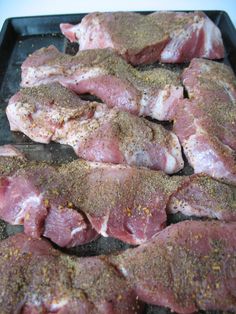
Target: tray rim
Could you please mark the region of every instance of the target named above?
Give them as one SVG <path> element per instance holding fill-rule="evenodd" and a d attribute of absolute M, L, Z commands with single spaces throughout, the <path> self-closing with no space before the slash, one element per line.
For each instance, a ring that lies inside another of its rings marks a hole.
<path fill-rule="evenodd" d="M 84 13 L 80 12 L 82 13 L 72 13 L 60 14 L 40 15 L 34 15 L 26 16 L 14 17 L 14 16 L 6 18 L 5 20 L 0 31 L 0 44 L 1 46 L 1 41 L 2 33 L 4 33 L 7 27 L 10 23 L 13 26 L 11 22 L 13 21 L 17 21 L 29 19 L 41 19 L 60 18 L 69 17 L 84 16 L 93 12 Z M 230 25 L 236 32 L 236 29 L 229 15 L 226 11 L 222 10 L 158 10 L 138 11 L 127 10 L 123 11 L 113 11 L 116 12 L 131 12 L 143 14 L 150 14 L 156 12 L 188 12 L 186 13 L 194 12 L 198 12 L 200 11 L 206 13 L 217 13 L 221 16 L 225 18 L 229 21 L 231 25 Z M 107 13 L 110 11 L 98 11 L 103 13 Z"/>

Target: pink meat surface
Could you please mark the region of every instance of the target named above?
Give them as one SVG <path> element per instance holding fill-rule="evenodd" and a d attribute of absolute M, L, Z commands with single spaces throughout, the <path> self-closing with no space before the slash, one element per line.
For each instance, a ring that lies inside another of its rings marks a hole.
<path fill-rule="evenodd" d="M 236 89 L 235 76 L 231 68 L 225 64 L 213 61 L 203 59 L 199 58 L 194 58 L 191 62 L 189 66 L 183 71 L 182 78 L 183 83 L 187 91 L 190 98 L 202 98 L 204 97 L 211 98 L 213 93 L 216 93 L 216 97 L 219 98 L 223 102 L 229 102 L 235 100 L 236 96 Z"/>
<path fill-rule="evenodd" d="M 175 213 L 180 212 L 187 216 L 210 217 L 230 222 L 231 221 L 236 221 L 235 187 L 225 184 L 213 179 L 206 175 L 200 174 L 196 174 L 185 178 L 178 187 L 175 193 L 173 193 L 167 205 L 167 213 Z"/>
<path fill-rule="evenodd" d="M 44 226 L 44 222 L 47 216 L 47 209 L 44 204 L 42 195 L 28 179 L 23 176 L 17 177 L 2 177 L 0 180 L 0 187 L 1 217 L 4 217 L 5 220 L 10 223 L 16 225 L 24 224 L 25 229 L 25 233 L 30 235 L 34 237 L 39 237 L 43 232 Z"/>
<path fill-rule="evenodd" d="M 209 19 L 205 13 L 201 12 L 186 13 L 182 12 L 156 12 L 158 13 L 151 14 L 169 35 L 171 39 L 161 52 L 160 61 L 164 63 L 179 63 L 191 61 L 194 58 L 222 59 L 224 56 L 224 47 L 221 33 L 218 27 Z"/>
<path fill-rule="evenodd" d="M 66 207 L 57 207 L 50 210 L 45 221 L 43 236 L 49 238 L 53 242 L 57 244 L 62 247 L 73 247 L 79 245 L 85 244 L 94 240 L 98 237 L 98 235 L 95 230 L 95 229 L 91 227 L 87 219 L 86 219 L 79 213 L 75 209 Z"/>
<path fill-rule="evenodd" d="M 161 172 L 154 171 L 143 168 L 135 168 L 123 165 L 103 164 L 78 160 L 58 166 L 48 164 L 44 162 L 36 162 L 13 158 L 0 157 L 0 178 L 1 182 L 0 199 L 0 217 L 12 224 L 24 224 L 26 233 L 35 236 L 41 235 L 44 227 L 43 235 L 50 238 L 54 242 L 62 246 L 72 246 L 90 241 L 96 237 L 97 233 L 106 237 L 110 236 L 135 245 L 144 243 L 155 237 L 166 225 L 167 213 L 181 212 L 186 215 L 214 218 L 227 221 L 236 221 L 235 192 L 232 187 L 204 175 L 195 175 L 187 177 L 174 176 L 170 177 Z M 78 208 L 86 217 L 85 219 L 77 210 Z M 87 223 L 87 218 L 91 224 Z"/>
<path fill-rule="evenodd" d="M 143 15 L 136 13 L 127 12 L 101 13 L 96 13 L 87 14 L 78 25 L 73 25 L 66 23 L 60 24 L 61 32 L 72 42 L 79 42 L 79 50 L 112 48 L 118 52 L 126 61 L 132 64 L 146 64 L 158 61 L 165 63 L 180 63 L 189 61 L 195 57 L 202 57 L 210 59 L 221 59 L 224 55 L 224 50 L 222 38 L 219 28 L 202 12 L 185 13 L 181 12 L 157 12 L 147 15 Z"/>
<path fill-rule="evenodd" d="M 186 221 L 170 226 L 160 233 L 154 240 L 135 249 L 130 249 L 119 255 L 113 257 L 112 261 L 119 269 L 130 284 L 132 285 L 140 300 L 153 304 L 168 307 L 174 312 L 185 314 L 195 313 L 199 310 L 211 310 L 236 311 L 236 223 L 231 223 L 192 221 Z"/>
<path fill-rule="evenodd" d="M 37 238 L 43 235 L 47 237 L 60 246 L 71 247 L 89 242 L 98 237 L 97 232 L 93 229 L 88 221 L 78 212 L 74 209 L 66 194 L 58 191 L 57 168 L 51 166 L 43 163 L 30 162 L 21 158 L 15 159 L 12 157 L 1 157 L 0 186 L 0 217 L 9 223 L 15 225 L 24 225 L 24 231 L 26 234 Z"/>
<path fill-rule="evenodd" d="M 96 238 L 98 233 L 104 236 L 111 236 L 132 244 L 139 244 L 147 241 L 155 236 L 159 231 L 165 227 L 166 217 L 165 207 L 171 193 L 176 187 L 178 180 L 167 186 L 168 178 L 164 173 L 128 167 L 84 162 L 80 160 L 54 167 L 41 162 L 23 161 L 5 157 L 1 157 L 0 217 L 11 224 L 24 224 L 25 233 L 34 237 L 44 235 L 59 245 L 69 247 L 88 242 Z M 80 209 L 87 217 L 90 223 L 75 209 Z"/>
<path fill-rule="evenodd" d="M 161 52 L 170 39 L 168 35 L 150 16 L 145 16 L 140 14 L 128 12 L 117 12 L 113 13 L 93 13 L 86 15 L 78 25 L 64 24 L 60 24 L 61 32 L 71 41 L 80 43 L 80 50 L 95 49 L 113 48 L 123 57 L 129 62 L 133 64 L 142 64 L 155 62 L 159 59 Z"/>
<path fill-rule="evenodd" d="M 189 162 L 193 167 L 196 173 L 204 172 L 218 179 L 221 179 L 234 184 L 236 183 L 236 165 L 235 161 L 236 137 L 236 109 L 235 105 L 236 97 L 236 82 L 235 77 L 231 69 L 226 65 L 207 60 L 199 59 L 194 59 L 183 73 L 183 82 L 191 100 L 184 100 L 178 108 L 174 126 L 174 131 L 179 138 Z"/>
<path fill-rule="evenodd" d="M 156 239 L 137 248 L 127 250 L 116 255 L 85 258 L 67 256 L 52 248 L 47 241 L 29 238 L 21 233 L 0 242 L 0 270 L 3 275 L 0 285 L 1 298 L 0 303 L 3 314 L 20 310 L 24 313 L 37 313 L 42 310 L 45 314 L 53 312 L 62 313 L 112 313 L 116 314 L 142 313 L 142 305 L 138 300 L 167 307 L 178 313 L 187 314 L 193 313 L 199 310 L 219 310 L 235 312 L 236 308 L 235 294 L 236 286 L 236 240 L 235 236 L 236 224 L 230 223 L 191 221 L 186 221 L 168 227 L 158 235 Z"/>
<path fill-rule="evenodd" d="M 129 284 L 126 281 L 103 257 L 77 258 L 65 255 L 53 249 L 51 245 L 44 240 L 33 239 L 23 234 L 18 234 L 5 240 L 0 243 L 0 268 L 1 274 L 0 291 L 1 295 L 0 302 L 1 313 L 4 314 L 20 312 L 26 314 L 50 313 L 71 314 L 137 314 L 142 312 L 142 306 Z"/>
<path fill-rule="evenodd" d="M 129 112 L 136 115 L 147 116 L 160 120 L 171 120 L 173 109 L 183 97 L 183 89 L 180 82 L 178 74 L 161 67 L 150 70 L 140 71 L 128 64 L 111 49 L 95 49 L 78 52 L 77 56 L 72 56 L 61 53 L 54 46 L 50 46 L 36 51 L 26 59 L 22 65 L 22 81 L 21 85 L 24 87 L 30 87 L 42 84 L 47 84 L 56 81 L 79 94 L 89 93 L 98 97 L 106 104 L 110 107 L 116 107 L 121 110 Z"/>
<path fill-rule="evenodd" d="M 43 143 L 48 143 L 52 141 L 70 145 L 74 148 L 76 154 L 86 160 L 148 167 L 152 169 L 160 169 L 170 174 L 177 172 L 183 168 L 184 163 L 182 157 L 181 148 L 177 136 L 160 125 L 135 116 L 127 112 L 121 112 L 115 109 L 108 109 L 104 104 L 82 101 L 77 95 L 63 87 L 57 83 L 23 89 L 11 98 L 6 111 L 10 125 L 11 131 L 21 131 L 35 141 Z"/>
<path fill-rule="evenodd" d="M 24 155 L 18 150 L 13 146 L 11 145 L 6 144 L 8 145 L 6 145 L 0 146 L 0 156 L 5 156 L 14 157 L 12 156 L 20 157 L 24 158 Z"/>
<path fill-rule="evenodd" d="M 80 185 L 77 189 L 77 194 L 73 193 L 71 197 L 74 202 L 78 202 L 80 208 L 86 215 L 91 223 L 98 233 L 104 236 L 110 236 L 131 244 L 140 244 L 146 242 L 157 235 L 157 233 L 165 227 L 166 221 L 166 204 L 170 196 L 177 187 L 179 179 L 170 181 L 168 177 L 164 173 L 142 169 L 133 168 L 126 166 L 111 165 L 101 164 L 76 162 L 64 166 L 62 172 L 73 175 L 79 179 Z M 79 196 L 80 199 L 75 199 Z"/>

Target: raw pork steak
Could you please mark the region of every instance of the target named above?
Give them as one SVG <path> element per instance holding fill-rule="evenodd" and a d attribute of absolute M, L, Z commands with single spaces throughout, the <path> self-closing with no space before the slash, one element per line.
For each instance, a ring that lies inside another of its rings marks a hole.
<path fill-rule="evenodd" d="M 19 234 L 0 242 L 0 270 L 1 274 L 0 289 L 0 302 L 1 314 L 17 313 L 26 314 L 41 313 L 48 314 L 52 313 L 65 314 L 129 314 L 142 313 L 142 306 L 136 296 L 132 289 L 122 275 L 102 257 L 78 258 L 67 256 L 52 248 L 50 244 L 44 240 L 33 239 L 23 234 Z"/>
<path fill-rule="evenodd" d="M 178 189 L 172 195 L 167 205 L 167 213 L 175 213 L 180 212 L 187 216 L 206 217 L 215 218 L 226 221 L 236 221 L 236 208 L 235 195 L 236 191 L 234 186 L 231 186 L 215 180 L 208 176 L 203 174 L 196 174 L 188 177 L 184 177 L 182 182 L 178 185 Z"/>
<path fill-rule="evenodd" d="M 55 243 L 62 247 L 71 247 L 89 242 L 97 238 L 98 234 L 85 217 L 81 213 L 76 210 L 63 189 L 58 190 L 58 166 L 53 166 L 43 162 L 39 163 L 27 161 L 26 159 L 11 157 L 0 157 L 0 217 L 9 223 L 15 225 L 24 225 L 24 232 L 29 235 L 37 238 L 43 235 L 49 238 Z"/>
<path fill-rule="evenodd" d="M 168 176 L 163 173 L 142 168 L 134 168 L 127 166 L 95 163 L 76 160 L 67 164 L 55 165 L 50 165 L 44 162 L 28 161 L 24 159 L 12 157 L 0 157 L 0 217 L 12 224 L 24 224 L 25 233 L 34 237 L 42 234 L 61 246 L 72 246 L 87 242 L 97 236 L 95 230 L 103 236 L 111 236 L 131 244 L 140 244 L 148 241 L 156 236 L 160 230 L 164 228 L 166 223 L 166 212 L 171 213 L 181 212 L 187 215 L 191 215 L 216 218 L 227 221 L 236 221 L 236 208 L 234 191 L 232 187 L 203 175 L 195 175 L 188 177 Z"/>
<path fill-rule="evenodd" d="M 142 305 L 139 300 L 149 303 L 168 307 L 175 312 L 185 314 L 194 313 L 198 310 L 219 310 L 236 312 L 236 223 L 230 223 L 191 221 L 185 221 L 172 226 L 159 233 L 156 239 L 148 243 L 115 255 L 85 258 L 78 258 L 62 254 L 55 250 L 44 240 L 36 240 L 21 234 L 16 235 L 0 243 L 0 270 L 2 275 L 0 285 L 0 304 L 2 313 L 6 314 L 18 311 L 25 314 L 42 312 L 48 314 L 53 312 L 73 314 L 108 313 L 120 314 L 137 313 L 143 313 Z"/>
<path fill-rule="evenodd" d="M 162 173 L 145 169 L 137 169 L 126 166 L 91 163 L 78 160 L 60 166 L 48 164 L 44 162 L 27 161 L 20 159 L 0 157 L 0 217 L 11 224 L 24 224 L 25 233 L 34 237 L 45 236 L 61 246 L 72 246 L 91 241 L 97 234 L 94 229 L 103 236 L 111 236 L 132 244 L 141 244 L 153 238 L 159 231 L 165 227 L 166 219 L 166 205 L 172 192 L 177 189 L 178 178 L 169 182 L 169 177 Z M 83 218 L 81 211 L 86 215 L 87 219 Z M 93 227 L 88 223 L 87 218 Z"/>
<path fill-rule="evenodd" d="M 144 116 L 148 116 L 160 120 L 172 120 L 172 112 L 176 105 L 183 97 L 183 90 L 178 75 L 172 71 L 165 69 L 161 67 L 145 71 L 139 71 L 127 63 L 111 49 L 96 49 L 81 51 L 75 56 L 67 55 L 59 52 L 53 45 L 36 51 L 25 60 L 22 65 L 22 81 L 21 85 L 24 87 L 50 83 L 57 81 L 63 85 L 79 94 L 89 93 L 98 97 L 110 107 L 116 107 L 121 110 L 130 112 L 137 115 Z"/>
<path fill-rule="evenodd" d="M 135 249 L 130 249 L 112 259 L 112 260 L 135 290 L 140 300 L 153 304 L 168 307 L 173 311 L 178 313 L 187 314 L 194 313 L 199 310 L 217 310 L 230 311 L 235 314 L 236 308 L 236 223 L 229 223 L 193 221 L 186 221 L 170 226 L 160 233 L 154 240 Z"/>
<path fill-rule="evenodd" d="M 143 15 L 136 13 L 127 12 L 101 13 L 96 13 L 87 14 L 78 25 L 72 25 L 67 23 L 60 25 L 62 33 L 72 42 L 78 42 L 81 50 L 100 48 L 113 48 L 124 58 L 129 62 L 133 64 L 143 64 L 152 63 L 158 61 L 169 63 L 177 63 L 189 61 L 195 57 L 203 57 L 211 59 L 219 59 L 224 57 L 224 50 L 223 43 L 220 31 L 216 25 L 202 12 L 187 13 L 179 12 L 157 12 L 147 15 Z"/>
<path fill-rule="evenodd" d="M 177 114 L 174 125 L 174 131 L 179 138 L 189 162 L 193 167 L 196 173 L 204 172 L 218 179 L 221 179 L 231 183 L 236 184 L 236 160 L 235 156 L 236 144 L 236 79 L 231 69 L 226 65 L 212 61 L 201 59 L 193 59 L 188 68 L 184 71 L 182 76 L 184 85 L 190 98 L 189 100 L 184 100 L 176 110 Z"/>
<path fill-rule="evenodd" d="M 35 141 L 43 143 L 48 143 L 54 141 L 64 144 L 68 144 L 72 146 L 78 156 L 91 161 L 96 161 L 143 166 L 154 169 L 160 169 L 168 173 L 174 173 L 183 168 L 184 163 L 182 157 L 181 148 L 177 136 L 160 125 L 132 115 L 127 112 L 121 112 L 115 109 L 108 109 L 105 105 L 94 102 L 87 102 L 80 99 L 77 95 L 63 87 L 58 83 L 55 83 L 36 87 L 23 89 L 11 98 L 6 111 L 9 122 L 12 131 L 21 131 Z"/>

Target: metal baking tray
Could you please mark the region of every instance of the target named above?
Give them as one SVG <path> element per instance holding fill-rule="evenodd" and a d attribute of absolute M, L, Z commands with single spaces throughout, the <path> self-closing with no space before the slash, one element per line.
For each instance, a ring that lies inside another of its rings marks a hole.
<path fill-rule="evenodd" d="M 10 132 L 9 125 L 5 113 L 5 109 L 7 105 L 9 98 L 18 91 L 20 82 L 21 72 L 21 65 L 28 55 L 38 49 L 53 44 L 61 51 L 71 54 L 75 54 L 78 49 L 78 45 L 69 43 L 67 39 L 62 35 L 59 28 L 59 24 L 63 22 L 68 22 L 74 24 L 79 22 L 87 14 L 69 14 L 61 15 L 10 18 L 5 21 L 0 34 L 0 145 L 8 144 L 12 144 L 25 153 L 28 158 L 40 160 L 69 161 L 75 159 L 76 157 L 73 151 L 69 146 L 53 143 L 46 145 L 35 143 L 21 133 L 15 132 Z M 236 31 L 227 13 L 223 11 L 204 11 L 215 23 L 220 28 L 223 38 L 225 50 L 225 57 L 223 62 L 231 66 L 236 74 Z M 115 251 L 128 248 L 129 246 L 116 239 L 99 237 L 101 238 L 88 244 L 70 249 L 58 249 L 69 254 L 74 254 L 78 256 L 89 256 L 103 254 L 108 254 Z M 23 231 L 21 226 L 12 226 L 0 220 L 0 239 L 4 239 L 14 233 Z M 145 314 L 163 314 L 171 313 L 170 310 L 155 306 L 146 305 Z M 168 218 L 168 222 L 175 222 L 188 218 L 181 215 L 173 215 Z M 189 175 L 192 171 L 191 167 L 185 161 L 185 169 L 180 173 Z M 178 71 L 184 66 L 170 65 L 171 68 Z M 163 123 L 166 127 L 171 128 L 171 124 Z M 138 13 L 148 14 L 153 12 L 140 12 Z M 207 313 L 221 313 L 213 311 Z M 205 313 L 201 311 L 198 313 Z"/>

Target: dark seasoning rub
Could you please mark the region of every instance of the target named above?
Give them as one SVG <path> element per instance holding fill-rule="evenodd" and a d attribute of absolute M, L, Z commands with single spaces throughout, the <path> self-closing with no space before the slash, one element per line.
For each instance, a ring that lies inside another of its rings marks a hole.
<path fill-rule="evenodd" d="M 149 67 L 147 65 L 147 71 L 145 71 L 145 67 L 142 66 L 143 72 L 138 71 L 138 70 L 123 60 L 122 58 L 118 57 L 108 49 L 106 49 L 101 52 L 98 48 L 95 60 L 94 57 L 94 52 L 89 50 L 79 52 L 79 56 L 73 56 L 62 54 L 58 55 L 56 61 L 50 59 L 47 63 L 53 66 L 55 63 L 60 65 L 67 65 L 66 67 L 71 70 L 70 73 L 74 73 L 78 68 L 88 65 L 96 67 L 96 63 L 97 64 L 105 70 L 107 74 L 115 74 L 119 77 L 124 78 L 131 81 L 135 86 L 140 87 L 150 87 L 150 83 L 160 85 L 160 88 L 164 87 L 167 84 L 179 84 L 179 73 L 177 72 L 176 74 L 168 70 L 168 66 L 165 68 L 157 67 L 155 72 L 148 71 Z M 74 67 L 75 59 L 79 59 L 79 65 Z"/>
<path fill-rule="evenodd" d="M 207 262 L 202 270 L 202 274 L 207 274 L 208 270 L 213 269 L 216 273 L 223 270 L 221 265 L 223 257 L 219 257 L 217 253 L 219 248 L 224 245 L 219 241 L 211 245 L 212 248 L 210 256 L 205 257 Z M 50 280 L 55 281 L 55 285 L 60 284 L 55 278 L 60 277 L 66 284 L 67 280 L 70 287 L 70 282 L 73 278 L 64 273 L 60 274 L 54 274 L 53 267 L 53 261 L 51 265 L 46 264 L 45 266 L 41 260 L 43 272 L 41 275 L 45 280 L 45 284 Z M 168 250 L 174 250 L 175 254 L 173 255 L 178 256 L 177 262 L 180 270 L 184 271 L 183 266 L 189 251 L 184 248 L 175 247 L 175 243 L 170 243 L 166 250 L 166 257 L 168 260 Z M 0 175 L 9 174 L 16 169 L 23 168 L 27 165 L 28 168 L 30 163 L 14 158 L 14 162 L 9 164 L 6 157 L 6 165 L 0 165 Z M 13 268 L 9 276 L 14 276 L 18 279 L 10 281 L 13 291 L 18 291 L 19 288 L 24 289 L 22 286 L 22 280 L 27 279 L 24 270 L 24 266 L 22 266 L 22 271 L 16 274 Z M 190 289 L 196 281 L 194 280 L 193 275 L 192 268 L 195 262 L 195 256 L 191 256 L 191 263 L 189 266 L 189 272 L 185 272 L 185 284 L 188 284 L 190 293 L 199 293 L 197 285 L 195 285 L 195 290 Z M 158 257 L 154 260 L 150 260 L 146 252 L 141 256 L 145 261 L 146 268 L 143 270 L 148 272 L 149 267 L 155 270 L 158 270 L 158 263 L 164 264 L 164 260 L 158 261 Z M 161 272 L 154 271 L 153 276 L 164 281 L 162 283 L 168 286 L 170 270 L 168 268 L 166 262 L 166 267 L 163 268 Z M 105 242 L 105 247 L 99 247 L 103 254 L 103 250 L 112 251 L 116 248 L 120 249 L 127 246 L 118 241 L 114 243 L 111 238 L 110 240 Z M 101 238 L 93 243 L 89 244 L 85 250 L 85 255 L 89 255 L 93 252 L 99 253 L 96 248 L 98 247 L 101 242 Z M 66 256 L 59 259 L 59 263 L 66 265 L 71 269 L 71 273 L 73 276 L 74 268 L 74 263 L 73 258 L 67 257 Z M 170 313 L 167 309 L 156 307 L 147 306 L 146 311 L 151 314 L 158 313 Z M 30 155 L 34 158 L 38 158 L 37 153 L 37 149 L 33 152 L 32 147 L 36 147 L 40 145 L 30 142 L 29 150 L 26 145 L 22 147 L 27 151 L 31 151 Z M 180 299 L 183 303 L 188 301 L 181 298 L 181 282 L 176 282 L 174 286 L 176 293 L 176 298 Z M 17 259 L 18 253 L 17 251 L 6 250 L 5 252 L 0 252 L 3 258 L 9 255 Z M 67 53 L 71 53 L 75 46 L 66 42 L 66 48 L 64 48 L 65 44 L 63 43 L 63 48 L 66 49 Z M 39 47 L 29 47 L 25 46 L 26 51 L 25 55 L 39 48 Z M 79 254 L 80 248 L 77 253 L 77 248 L 75 249 L 62 250 L 68 253 L 75 253 Z M 89 288 L 92 291 L 91 287 L 87 281 L 81 284 L 85 290 Z M 140 273 L 134 269 L 132 274 L 137 277 L 144 276 L 144 273 Z M 30 261 L 31 256 L 26 254 L 24 260 L 25 266 L 29 260 Z M 58 34 L 52 34 L 50 38 L 51 43 L 55 40 Z M 43 285 L 41 293 L 43 294 L 50 293 Z M 6 224 L 1 222 L 0 227 L 0 233 L 4 229 Z M 14 93 L 8 87 L 7 92 L 7 97 Z M 20 87 L 16 79 L 14 92 Z M 110 66 L 110 71 L 115 66 L 116 66 L 112 60 Z M 23 145 L 25 141 L 23 135 L 16 135 L 20 138 L 24 139 L 22 141 Z M 64 296 L 68 294 L 68 290 L 61 291 Z M 38 41 L 42 37 L 36 37 L 35 40 L 36 46 Z M 41 46 L 46 46 L 48 43 L 43 42 L 43 36 Z M 19 62 L 15 71 L 20 71 Z M 52 253 L 53 259 L 57 259 L 56 254 Z M 181 66 L 176 66 L 177 74 Z M 109 247 L 109 243 L 114 244 L 114 247 Z M 81 288 L 81 298 L 83 298 L 83 291 Z M 73 295 L 73 291 L 69 291 L 69 295 Z M 65 106 L 69 105 L 65 99 Z M 81 251 L 86 247 L 87 246 L 82 246 Z M 164 25 L 165 21 L 164 20 L 160 22 Z M 218 193 L 214 189 L 213 194 Z M 9 295 L 9 303 L 12 301 Z M 59 35 L 61 42 L 64 41 Z M 32 266 L 32 272 L 34 271 L 33 264 Z M 34 162 L 32 162 L 32 167 L 34 167 Z M 61 151 L 65 148 L 60 147 Z M 121 76 L 122 74 L 122 65 L 121 67 Z M 92 284 L 93 278 L 90 278 Z M 144 81 L 149 78 L 145 77 Z M 20 62 L 24 61 L 20 58 Z M 132 269 L 132 265 L 131 263 L 130 269 Z M 102 293 L 102 285 L 101 287 L 101 295 Z M 10 87 L 10 82 L 7 83 Z M 204 293 L 207 293 L 207 288 Z M 134 76 L 137 72 L 135 70 Z M 17 139 L 13 139 L 14 142 Z M 1 263 L 2 258 L 0 260 Z"/>
<path fill-rule="evenodd" d="M 187 179 L 183 184 L 179 186 L 177 193 L 178 201 L 177 199 L 178 205 L 185 205 L 185 197 L 186 199 L 186 203 L 188 207 L 189 200 L 191 204 L 197 203 L 198 199 L 195 193 L 193 193 L 194 190 L 198 190 L 200 196 L 202 195 L 206 196 L 207 194 L 210 197 L 205 199 L 206 203 L 205 205 L 202 199 L 202 205 L 204 204 L 207 208 L 209 203 L 211 203 L 214 199 L 214 212 L 220 212 L 227 208 L 227 211 L 232 212 L 236 212 L 236 189 L 232 186 L 218 182 L 217 180 L 213 180 L 209 177 L 203 174 L 195 177 L 195 181 L 193 178 L 189 188 Z M 227 196 L 227 202 L 225 201 Z M 178 178 L 183 178 L 182 176 Z"/>
<path fill-rule="evenodd" d="M 66 304 L 68 300 L 75 308 L 86 305 L 90 306 L 92 314 L 96 312 L 92 304 L 98 305 L 104 300 L 109 303 L 111 301 L 117 303 L 120 309 L 125 309 L 127 313 L 136 313 L 140 308 L 139 301 L 135 297 L 130 286 L 111 264 L 110 266 L 104 257 L 100 257 L 91 259 L 87 258 L 79 258 L 62 254 L 50 247 L 45 243 L 38 243 L 34 248 L 34 240 L 28 240 L 27 248 L 23 249 L 17 243 L 10 247 L 4 245 L 0 253 L 0 266 L 2 270 L 7 261 L 11 267 L 7 267 L 6 274 L 0 283 L 0 285 L 6 286 L 6 282 L 9 288 L 7 293 L 4 297 L 4 301 L 2 310 L 5 313 L 10 313 L 17 304 L 25 296 L 29 304 L 34 303 L 41 305 L 48 300 L 56 305 L 58 301 Z M 126 304 L 132 298 L 132 305 Z M 12 275 L 15 280 L 8 280 Z M 112 284 L 116 293 L 110 288 Z M 123 302 L 123 297 L 128 299 Z"/>
<path fill-rule="evenodd" d="M 234 275 L 236 271 L 236 252 L 232 250 L 224 253 L 224 248 L 228 245 L 218 236 L 215 240 L 207 241 L 207 230 L 205 236 L 200 232 L 193 231 L 193 234 L 188 237 L 181 229 L 174 237 L 172 236 L 171 240 L 159 239 L 159 245 L 152 245 L 146 246 L 137 253 L 133 254 L 131 249 L 124 252 L 124 253 L 113 258 L 114 262 L 123 266 L 129 275 L 130 282 L 137 283 L 137 285 L 147 286 L 151 293 L 157 292 L 157 287 L 169 289 L 173 291 L 175 300 L 181 305 L 185 307 L 191 306 L 197 301 L 197 306 L 206 306 L 208 301 L 214 303 L 216 296 L 213 291 L 222 289 L 222 285 L 226 285 L 224 281 L 222 284 L 222 274 L 226 273 L 224 267 L 226 258 L 229 266 L 228 274 Z M 230 303 L 235 298 L 230 293 L 224 301 L 224 304 Z M 199 250 L 191 250 L 192 247 L 199 247 Z M 206 285 L 202 284 L 201 280 L 205 278 Z M 207 245 L 210 250 L 201 249 Z M 208 274 L 213 272 L 214 280 Z M 199 268 L 199 259 L 203 261 Z M 212 313 L 217 313 L 213 310 Z"/>
<path fill-rule="evenodd" d="M 110 203 L 110 207 L 106 208 L 106 210 L 113 210 L 114 205 L 118 206 L 118 199 L 121 203 L 121 206 L 129 202 L 130 196 L 136 195 L 136 209 L 141 216 L 146 216 L 151 215 L 151 209 L 142 205 L 148 199 L 148 195 L 152 195 L 154 191 L 149 187 L 152 185 L 154 190 L 155 189 L 163 190 L 165 193 L 170 195 L 177 187 L 182 178 L 177 176 L 175 180 L 168 180 L 167 175 L 163 174 L 163 176 L 158 175 L 156 177 L 149 171 L 144 172 L 143 170 L 135 172 L 135 176 L 136 180 L 130 180 L 130 176 L 124 181 L 120 182 L 119 178 L 115 181 L 108 177 L 105 181 L 102 168 L 97 170 L 96 175 L 96 180 L 94 180 L 95 176 L 94 169 L 93 172 L 93 181 L 90 182 L 86 177 L 90 171 L 86 163 L 80 163 L 79 166 L 77 162 L 71 163 L 68 168 L 67 165 L 63 165 L 60 169 L 60 177 L 66 176 L 64 178 L 73 177 L 77 179 L 67 182 L 68 191 L 74 191 L 71 193 L 69 192 L 70 198 L 75 206 L 79 208 L 87 208 L 90 210 L 90 214 L 100 213 L 104 211 L 104 203 Z M 124 212 L 129 218 L 133 215 L 132 211 L 128 205 Z M 127 189 L 121 189 L 119 185 L 127 185 Z M 80 195 L 80 197 L 75 199 L 73 195 Z M 77 184 L 78 181 L 83 182 L 81 185 Z M 90 197 L 86 197 L 89 193 Z M 143 195 L 145 195 L 145 199 L 143 199 Z"/>
<path fill-rule="evenodd" d="M 46 85 L 42 85 L 35 87 L 29 88 L 25 88 L 21 90 L 21 101 L 26 103 L 33 98 L 37 98 L 48 104 L 48 100 L 50 103 L 50 105 L 57 105 L 57 102 L 61 104 L 58 107 L 59 115 L 61 114 L 67 118 L 63 120 L 68 120 L 71 118 L 79 118 L 82 116 L 91 116 L 96 108 L 97 103 L 89 102 L 89 104 L 79 98 L 73 93 L 72 93 L 65 88 L 61 88 L 60 83 L 53 83 L 50 88 Z M 70 110 L 70 115 L 67 116 L 65 112 L 68 107 Z M 60 86 L 60 88 L 56 87 Z"/>
<path fill-rule="evenodd" d="M 148 19 L 145 17 L 137 15 L 137 19 L 139 19 L 139 23 L 133 23 L 133 17 L 127 15 L 124 17 L 122 13 L 115 13 L 114 17 L 116 21 L 115 23 L 108 24 L 108 27 L 111 31 L 112 36 L 116 39 L 121 37 L 121 42 L 126 48 L 126 44 L 132 51 L 138 50 L 144 46 L 149 45 L 153 41 L 153 43 L 163 40 L 167 40 L 168 36 L 164 30 L 150 17 Z M 137 41 L 136 37 L 132 34 L 142 34 L 142 37 Z M 153 39 L 153 32 L 157 36 Z M 119 25 L 118 29 L 116 29 L 116 25 Z M 131 28 L 130 32 L 126 31 Z"/>

